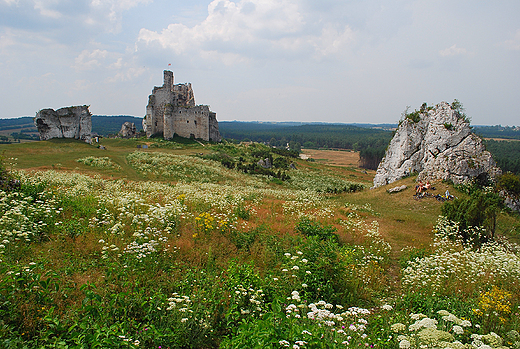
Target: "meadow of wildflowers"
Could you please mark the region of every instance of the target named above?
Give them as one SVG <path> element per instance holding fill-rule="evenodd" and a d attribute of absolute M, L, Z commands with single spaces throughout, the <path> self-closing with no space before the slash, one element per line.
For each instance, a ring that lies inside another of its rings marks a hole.
<path fill-rule="evenodd" d="M 88 166 L 103 168 L 110 169 L 114 169 L 118 170 L 122 167 L 112 161 L 109 157 L 99 157 L 90 156 L 82 158 L 75 160 Z"/>
<path fill-rule="evenodd" d="M 20 188 L 0 191 L 0 348 L 287 348 L 520 348 L 520 285 L 520 246 L 501 238 L 475 249 L 456 238 L 456 224 L 440 217 L 433 228 L 431 246 L 421 255 L 399 264 L 382 214 L 370 204 L 351 204 L 350 191 L 358 191 L 366 185 L 346 181 L 328 170 L 320 171 L 299 166 L 283 184 L 267 176 L 246 174 L 206 158 L 162 152 L 131 152 L 125 157 L 132 168 L 142 175 L 143 180 L 133 182 L 123 177 L 111 179 L 68 171 L 11 171 L 21 182 Z M 117 169 L 103 158 L 84 157 L 81 162 L 94 167 Z M 219 145 L 234 157 L 244 156 L 245 146 Z"/>

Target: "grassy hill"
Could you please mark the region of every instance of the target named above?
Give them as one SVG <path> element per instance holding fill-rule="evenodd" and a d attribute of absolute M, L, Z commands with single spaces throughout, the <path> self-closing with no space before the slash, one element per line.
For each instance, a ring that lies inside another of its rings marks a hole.
<path fill-rule="evenodd" d="M 293 154 L 257 144 L 211 144 L 185 140 L 173 142 L 156 139 L 102 139 L 105 150 L 75 140 L 62 140 L 0 145 L 4 166 L 21 184 L 19 188 L 0 170 L 5 185 L 0 193 L 0 347 L 77 348 L 91 347 L 108 348 L 341 348 L 348 347 L 407 348 L 461 347 L 456 341 L 470 345 L 518 348 L 520 324 L 520 248 L 515 242 L 520 232 L 519 216 L 501 211 L 497 223 L 497 241 L 475 249 L 453 238 L 455 226 L 439 219 L 443 203 L 432 198 L 414 200 L 414 176 L 388 186 L 369 190 L 375 172 L 358 169 L 355 152 L 327 151 L 311 153 L 314 161 L 295 158 Z M 462 198 L 467 196 L 449 184 L 438 182 L 434 194 L 448 191 Z M 266 157 L 277 167 L 267 170 L 255 164 Z M 405 184 L 409 189 L 390 195 L 387 188 Z"/>

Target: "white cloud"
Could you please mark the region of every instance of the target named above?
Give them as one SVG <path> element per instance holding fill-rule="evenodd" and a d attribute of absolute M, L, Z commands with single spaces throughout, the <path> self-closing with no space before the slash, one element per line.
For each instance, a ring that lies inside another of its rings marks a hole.
<path fill-rule="evenodd" d="M 191 28 L 179 23 L 171 24 L 160 32 L 149 30 L 145 28 L 141 29 L 138 38 L 138 46 L 142 44 L 149 46 L 158 45 L 162 48 L 172 50 L 176 55 L 189 54 L 195 54 L 200 57 L 220 60 L 226 64 L 233 64 L 237 62 L 246 62 L 255 57 L 273 57 L 294 56 L 300 54 L 319 58 L 336 54 L 345 48 L 353 39 L 354 33 L 350 27 L 344 24 L 336 25 L 324 21 L 316 25 L 311 13 L 305 13 L 297 0 L 242 0 L 235 2 L 227 0 L 215 0 L 208 5 L 208 14 L 205 20 Z"/>
<path fill-rule="evenodd" d="M 62 17 L 62 14 L 58 11 L 51 9 L 49 5 L 54 5 L 59 1 L 46 1 L 40 0 L 34 2 L 34 9 L 39 11 L 40 14 L 45 17 L 49 17 L 53 19 L 58 19 Z"/>
<path fill-rule="evenodd" d="M 440 51 L 439 50 L 439 54 L 444 57 L 455 56 L 459 55 L 463 55 L 467 53 L 467 50 L 464 48 L 460 48 L 455 44 L 450 47 Z"/>
<path fill-rule="evenodd" d="M 9 5 L 9 6 L 14 4 L 17 5 L 18 5 L 19 1 L 20 0 L 1 0 L 4 2 L 8 5 Z"/>
<path fill-rule="evenodd" d="M 505 47 L 510 50 L 516 51 L 520 51 L 520 29 L 518 29 L 513 39 L 507 40 L 504 43 Z"/>
<path fill-rule="evenodd" d="M 6 48 L 15 44 L 15 40 L 14 40 L 12 32 L 8 29 L 3 35 L 0 35 L 0 50 Z"/>
<path fill-rule="evenodd" d="M 89 70 L 97 68 L 104 64 L 105 60 L 108 55 L 108 51 L 96 49 L 92 51 L 87 50 L 83 50 L 75 59 L 75 63 L 74 68 L 80 70 Z"/>
<path fill-rule="evenodd" d="M 145 72 L 146 68 L 138 66 L 131 56 L 125 55 L 115 52 L 110 52 L 106 50 L 95 49 L 93 50 L 83 50 L 75 59 L 73 67 L 77 71 L 89 71 L 107 76 L 104 80 L 109 83 L 129 81 L 139 76 Z"/>
<path fill-rule="evenodd" d="M 141 4 L 145 4 L 150 2 L 153 0 L 92 0 L 90 3 L 90 8 L 91 12 L 85 20 L 85 24 L 93 26 L 94 25 L 105 27 L 107 31 L 117 33 L 121 31 L 121 26 L 123 13 Z"/>
<path fill-rule="evenodd" d="M 144 74 L 148 70 L 144 67 L 133 66 L 130 64 L 124 64 L 113 76 L 106 79 L 106 82 L 111 83 L 121 82 L 125 82 L 130 81 Z M 118 63 L 121 64 L 120 60 Z"/>
<path fill-rule="evenodd" d="M 77 91 L 87 91 L 91 88 L 93 84 L 92 83 L 85 79 L 80 79 L 82 80 L 75 80 L 73 85 L 73 89 Z"/>

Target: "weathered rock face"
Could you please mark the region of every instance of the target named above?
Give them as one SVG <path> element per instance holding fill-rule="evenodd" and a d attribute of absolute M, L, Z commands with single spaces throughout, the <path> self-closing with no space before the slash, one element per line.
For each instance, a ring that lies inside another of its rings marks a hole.
<path fill-rule="evenodd" d="M 89 110 L 89 106 L 83 105 L 85 106 L 74 106 L 61 108 L 57 110 L 49 109 L 43 109 L 38 112 L 34 118 L 34 122 L 39 132 L 40 140 L 47 140 L 53 138 L 69 138 L 80 139 L 90 143 L 91 139 L 91 131 L 92 127 L 91 114 Z"/>
<path fill-rule="evenodd" d="M 451 180 L 457 184 L 462 183 L 480 175 L 486 174 L 492 178 L 501 173 L 490 153 L 484 149 L 481 139 L 472 133 L 468 122 L 459 112 L 455 110 L 446 102 L 441 102 L 437 106 L 423 110 L 420 114 L 417 122 L 407 118 L 402 121 L 388 148 L 385 156 L 379 165 L 374 180 L 374 187 L 386 185 L 414 172 L 419 173 L 417 180 Z"/>
<path fill-rule="evenodd" d="M 504 199 L 504 202 L 505 206 L 516 212 L 520 212 L 520 198 L 512 196 L 507 193 L 502 191 L 500 194 Z"/>
<path fill-rule="evenodd" d="M 119 131 L 118 135 L 123 138 L 129 138 L 133 137 L 137 134 L 137 130 L 135 124 L 135 123 L 128 122 L 124 122 L 122 126 L 120 131 Z"/>
<path fill-rule="evenodd" d="M 267 169 L 270 169 L 272 166 L 271 162 L 269 158 L 264 158 L 266 159 L 261 159 L 256 163 L 260 166 Z"/>

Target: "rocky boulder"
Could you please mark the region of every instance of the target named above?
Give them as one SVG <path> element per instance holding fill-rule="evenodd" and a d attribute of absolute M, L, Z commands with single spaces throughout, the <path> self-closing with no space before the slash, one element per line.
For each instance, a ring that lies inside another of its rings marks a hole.
<path fill-rule="evenodd" d="M 91 114 L 89 110 L 89 106 L 83 105 L 85 106 L 74 106 L 61 108 L 57 110 L 49 109 L 43 109 L 38 112 L 34 118 L 34 122 L 39 132 L 40 140 L 46 140 L 54 138 L 69 138 L 80 139 L 90 143 L 91 141 L 91 131 L 92 127 Z"/>
<path fill-rule="evenodd" d="M 478 176 L 488 176 L 492 178 L 501 173 L 490 153 L 485 150 L 481 139 L 472 132 L 467 118 L 457 109 L 444 101 L 433 107 L 422 107 L 420 111 L 407 115 L 400 123 L 399 127 L 390 143 L 385 155 L 378 167 L 374 181 L 374 187 L 386 185 L 413 173 L 418 173 L 418 180 L 451 180 L 457 184 L 465 182 Z"/>
<path fill-rule="evenodd" d="M 504 199 L 504 205 L 513 211 L 520 212 L 520 198 L 514 196 L 506 192 L 502 191 L 498 194 Z"/>
<path fill-rule="evenodd" d="M 260 166 L 267 169 L 270 169 L 272 166 L 271 162 L 269 158 L 264 158 L 266 159 L 261 159 L 256 163 Z"/>
<path fill-rule="evenodd" d="M 122 126 L 120 131 L 119 131 L 118 135 L 123 138 L 130 138 L 136 136 L 137 132 L 137 130 L 135 124 L 135 123 L 128 122 L 124 122 Z"/>

